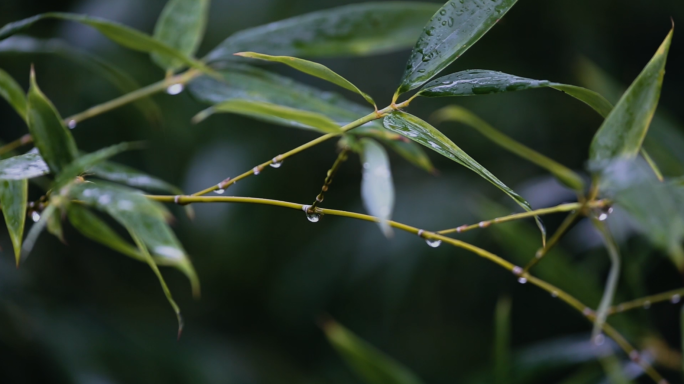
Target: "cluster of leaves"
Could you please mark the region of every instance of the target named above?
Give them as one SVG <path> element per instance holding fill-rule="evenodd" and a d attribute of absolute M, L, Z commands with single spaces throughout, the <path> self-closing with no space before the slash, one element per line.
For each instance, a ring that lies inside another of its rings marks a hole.
<path fill-rule="evenodd" d="M 585 88 L 542 80 L 535 80 L 488 70 L 468 70 L 432 79 L 470 48 L 514 6 L 517 0 L 451 0 L 442 6 L 420 3 L 366 3 L 317 12 L 235 33 L 200 60 L 194 57 L 205 29 L 209 0 L 170 0 L 159 19 L 153 36 L 103 19 L 65 13 L 47 13 L 6 25 L 0 31 L 2 41 L 44 19 L 68 20 L 92 27 L 121 46 L 151 54 L 152 59 L 169 77 L 189 67 L 189 91 L 199 100 L 212 105 L 192 119 L 197 123 L 216 113 L 236 113 L 280 125 L 308 129 L 332 136 L 343 135 L 342 145 L 360 154 L 363 164 L 362 198 L 369 213 L 378 218 L 381 229 L 389 236 L 394 193 L 388 157 L 382 143 L 422 169 L 434 171 L 422 146 L 468 168 L 504 192 L 525 210 L 532 211 L 530 204 L 429 123 L 400 109 L 416 98 L 471 96 L 544 88 L 558 90 L 583 102 L 605 118 L 590 147 L 590 169 L 593 187 L 588 190 L 584 179 L 574 171 L 514 141 L 461 107 L 454 106 L 438 111 L 434 120 L 462 122 L 476 129 L 498 145 L 548 170 L 562 183 L 577 192 L 582 202 L 595 199 L 599 192 L 631 213 L 657 245 L 666 249 L 681 270 L 684 266 L 681 244 L 684 234 L 682 181 L 676 180 L 660 181 L 637 157 L 658 103 L 672 31 L 657 52 L 615 107 L 598 93 Z M 154 189 L 182 195 L 177 188 L 138 171 L 105 160 L 137 145 L 124 143 L 86 154 L 80 152 L 68 128 L 73 120 L 63 118 L 39 88 L 32 69 L 28 95 L 7 73 L 0 70 L 0 93 L 26 122 L 36 149 L 0 161 L 0 201 L 18 261 L 28 254 L 43 228 L 62 239 L 62 216 L 84 235 L 152 267 L 180 320 L 180 315 L 157 266 L 174 266 L 189 277 L 195 293 L 199 292 L 198 279 L 187 254 L 168 225 L 169 212 L 135 188 Z M 414 46 L 391 106 L 379 110 L 371 96 L 323 65 L 296 57 L 329 57 L 369 55 Z M 329 322 L 324 327 L 332 342 L 369 383 L 416 383 L 420 380 L 337 325 Z M 86 53 L 80 53 L 61 41 L 15 36 L 0 44 L 0 53 L 56 53 L 78 60 L 111 80 L 127 93 L 138 87 L 122 70 Z M 314 88 L 255 66 L 260 61 L 281 63 L 341 87 L 362 97 L 372 108 L 353 103 L 336 94 Z M 596 319 L 596 331 L 601 329 L 614 294 L 620 264 L 616 246 L 601 220 L 595 220 L 596 227 L 604 234 L 613 265 Z M 28 209 L 28 181 L 47 178 L 46 198 Z M 134 244 L 120 235 L 92 210 L 104 212 L 126 229 Z M 140 99 L 137 106 L 153 121 L 159 113 L 150 99 Z M 38 206 L 43 210 L 24 241 L 25 217 Z M 420 88 L 407 102 L 395 104 L 402 94 Z M 536 218 L 545 244 L 545 227 Z M 90 177 L 118 182 L 113 184 Z"/>

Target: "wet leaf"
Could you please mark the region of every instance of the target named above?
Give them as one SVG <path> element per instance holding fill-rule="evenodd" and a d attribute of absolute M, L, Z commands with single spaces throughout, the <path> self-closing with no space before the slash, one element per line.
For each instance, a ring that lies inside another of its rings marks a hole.
<path fill-rule="evenodd" d="M 29 18 L 7 24 L 0 31 L 0 41 L 9 37 L 30 27 L 37 22 L 46 19 L 54 19 L 71 21 L 87 25 L 94 28 L 114 42 L 127 48 L 138 51 L 149 53 L 155 53 L 175 59 L 187 66 L 195 68 L 205 72 L 212 72 L 203 63 L 184 54 L 176 49 L 171 47 L 144 33 L 118 23 L 99 18 L 76 14 L 56 12 L 50 12 L 33 16 Z"/>
<path fill-rule="evenodd" d="M 537 80 L 520 77 L 500 72 L 487 70 L 467 70 L 441 77 L 430 82 L 418 93 L 422 96 L 430 97 L 473 96 L 518 91 L 542 88 L 552 88 L 567 94 L 587 104 L 602 116 L 606 117 L 612 109 L 612 104 L 599 94 L 595 92 L 585 88 L 542 80 Z"/>
<path fill-rule="evenodd" d="M 100 76 L 114 86 L 123 94 L 129 93 L 140 88 L 140 84 L 120 68 L 97 56 L 85 51 L 72 47 L 67 43 L 59 39 L 38 39 L 26 36 L 15 36 L 0 43 L 0 54 L 52 54 L 68 60 L 87 69 Z M 151 97 L 136 100 L 133 104 L 146 118 L 151 124 L 158 124 L 161 119 L 161 110 Z"/>
<path fill-rule="evenodd" d="M 68 187 L 68 193 L 70 198 L 107 213 L 143 242 L 157 261 L 162 260 L 167 265 L 171 265 L 183 272 L 190 280 L 195 294 L 199 293 L 199 283 L 196 274 L 187 254 L 166 222 L 168 213 L 162 205 L 149 199 L 139 192 L 128 188 L 104 182 L 93 183 L 89 182 L 83 182 L 74 184 Z"/>
<path fill-rule="evenodd" d="M 340 128 L 334 121 L 323 115 L 316 113 L 298 109 L 257 101 L 234 99 L 222 102 L 199 113 L 193 119 L 193 123 L 199 123 L 215 113 L 234 113 L 249 116 L 261 120 L 277 124 L 299 128 L 316 130 L 325 133 L 337 133 L 341 132 Z"/>
<path fill-rule="evenodd" d="M 28 188 L 28 180 L 0 180 L 0 204 L 12 244 L 14 249 L 17 267 L 20 261 L 23 236 L 27 212 Z"/>
<path fill-rule="evenodd" d="M 600 160 L 606 160 L 624 156 L 633 157 L 637 155 L 647 132 L 659 100 L 667 57 L 673 33 L 671 30 L 668 35 L 654 56 L 637 78 L 623 95 L 595 135 L 590 148 L 590 159 L 595 161 Z"/>
<path fill-rule="evenodd" d="M 400 364 L 360 338 L 339 324 L 329 319 L 323 326 L 323 328 L 329 341 L 349 366 L 365 384 L 419 384 L 423 382 L 416 375 Z"/>
<path fill-rule="evenodd" d="M 81 155 L 61 171 L 57 176 L 55 182 L 55 188 L 59 189 L 69 183 L 75 178 L 94 166 L 122 152 L 138 147 L 140 145 L 133 143 L 122 143 L 101 149 L 92 153 Z"/>
<path fill-rule="evenodd" d="M 419 145 L 412 141 L 403 141 L 406 140 L 402 135 L 400 139 L 378 138 L 386 145 L 406 160 L 414 165 L 431 173 L 435 173 L 436 171 L 431 161 L 420 145 Z"/>
<path fill-rule="evenodd" d="M 528 202 L 502 182 L 472 158 L 438 130 L 426 122 L 414 116 L 404 112 L 396 111 L 386 116 L 383 121 L 384 126 L 389 130 L 402 135 L 466 167 L 494 185 L 504 192 L 526 211 L 532 211 L 531 207 Z M 542 232 L 544 243 L 546 231 L 540 219 L 536 218 L 538 226 Z"/>
<path fill-rule="evenodd" d="M 43 158 L 53 172 L 58 173 L 71 163 L 78 155 L 76 144 L 67 127 L 65 126 L 61 117 L 53 105 L 41 91 L 38 86 L 36 80 L 35 73 L 32 69 L 31 74 L 31 83 L 28 94 L 27 115 L 28 127 L 35 144 Z"/>
<path fill-rule="evenodd" d="M 102 162 L 88 169 L 87 173 L 91 174 L 99 178 L 124 184 L 133 187 L 147 190 L 167 192 L 178 195 L 183 195 L 183 190 L 162 180 L 149 175 L 133 168 L 112 162 Z"/>
<path fill-rule="evenodd" d="M 375 103 L 373 99 L 353 84 L 324 65 L 310 61 L 288 56 L 273 56 L 252 52 L 241 52 L 234 55 L 250 58 L 274 62 L 278 62 L 284 64 L 310 75 L 327 81 L 358 94 L 362 96 L 366 101 L 375 107 Z"/>
<path fill-rule="evenodd" d="M 170 47 L 174 48 L 183 54 L 189 57 L 193 57 L 197 50 L 205 32 L 210 0 L 169 0 L 163 10 L 156 24 L 154 34 L 154 38 Z M 183 62 L 157 53 L 153 53 L 152 58 L 160 67 L 168 71 L 173 71 L 178 69 L 183 66 Z"/>
<path fill-rule="evenodd" d="M 517 0 L 491 0 L 487 1 L 479 0 L 450 0 L 445 3 L 424 28 L 411 54 L 399 87 L 396 94 L 401 94 L 421 86 L 458 58 L 475 43 L 504 16 Z"/>
<path fill-rule="evenodd" d="M 568 168 L 545 156 L 521 144 L 492 127 L 487 123 L 464 108 L 457 106 L 448 106 L 437 111 L 433 116 L 434 120 L 439 123 L 446 121 L 459 122 L 474 128 L 496 144 L 509 151 L 547 170 L 551 173 L 562 183 L 570 188 L 579 191 L 584 191 L 584 183 L 581 177 Z"/>
<path fill-rule="evenodd" d="M 27 103 L 24 91 L 21 87 L 8 73 L 1 69 L 0 70 L 0 97 L 4 98 L 14 109 L 19 114 L 21 118 L 25 120 L 26 118 Z"/>
<path fill-rule="evenodd" d="M 233 53 L 249 50 L 267 53 L 273 55 L 283 55 L 303 57 L 329 57 L 373 55 L 410 47 L 414 44 L 426 21 L 438 9 L 438 5 L 414 2 L 387 2 L 377 3 L 354 4 L 311 13 L 241 31 L 226 39 L 206 57 L 209 62 L 233 60 Z"/>
<path fill-rule="evenodd" d="M 0 160 L 0 180 L 19 180 L 33 178 L 46 175 L 50 172 L 49 167 L 37 151 L 31 151 L 31 152 L 2 160 Z"/>
<path fill-rule="evenodd" d="M 365 138 L 359 141 L 361 148 L 362 172 L 361 194 L 365 207 L 369 214 L 380 219 L 379 225 L 383 233 L 388 237 L 392 237 L 392 230 L 388 222 L 391 218 L 394 205 L 394 188 L 388 156 L 383 147 L 373 140 Z"/>

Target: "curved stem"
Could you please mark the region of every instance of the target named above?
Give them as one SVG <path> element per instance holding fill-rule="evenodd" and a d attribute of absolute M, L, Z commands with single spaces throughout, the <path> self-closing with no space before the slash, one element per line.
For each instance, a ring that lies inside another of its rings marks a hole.
<path fill-rule="evenodd" d="M 436 233 L 427 231 L 401 223 L 389 220 L 389 225 L 397 229 L 418 235 L 423 238 L 433 240 L 440 240 L 445 243 L 470 251 L 510 271 L 522 281 L 530 283 L 550 293 L 553 297 L 557 297 L 581 313 L 589 321 L 593 323 L 596 316 L 595 312 L 586 305 L 571 295 L 549 283 L 527 273 L 520 267 L 490 252 L 465 242 Z M 306 205 L 269 199 L 242 197 L 169 196 L 162 196 L 148 195 L 147 197 L 155 201 L 180 204 L 225 202 L 226 203 L 245 203 L 270 205 L 299 210 L 303 210 Z M 620 333 L 607 323 L 603 323 L 602 328 L 604 333 L 618 344 L 634 362 L 639 364 L 650 377 L 658 384 L 666 383 L 660 374 L 647 362 L 640 358 L 640 354 Z M 368 215 L 338 210 L 317 208 L 315 212 L 325 215 L 338 216 L 373 222 L 381 222 L 379 218 Z"/>

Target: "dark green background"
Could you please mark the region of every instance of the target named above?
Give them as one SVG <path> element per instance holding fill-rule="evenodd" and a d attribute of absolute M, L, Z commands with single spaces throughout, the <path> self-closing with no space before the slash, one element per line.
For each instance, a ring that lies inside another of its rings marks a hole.
<path fill-rule="evenodd" d="M 10 241 L 3 228 L 0 239 L 0 383 L 350 383 L 358 381 L 329 346 L 315 321 L 326 313 L 416 372 L 427 383 L 489 382 L 493 341 L 493 311 L 499 296 L 512 296 L 513 347 L 519 352 L 534 344 L 571 337 L 578 342 L 587 342 L 591 325 L 578 314 L 533 286 L 516 284 L 515 277 L 475 255 L 451 247 L 429 248 L 419 238 L 398 232 L 388 241 L 374 224 L 327 216 L 317 224 L 309 223 L 302 212 L 252 205 L 196 206 L 197 218 L 191 223 L 178 209 L 174 229 L 192 257 L 202 282 L 202 299 L 192 300 L 186 279 L 174 270 L 163 270 L 187 322 L 181 341 L 175 340 L 175 319 L 150 268 L 86 240 L 68 227 L 65 245 L 45 233 L 22 268 L 15 270 Z M 473 68 L 498 70 L 526 77 L 578 84 L 576 60 L 586 56 L 624 84 L 631 82 L 651 57 L 674 21 L 684 25 L 684 2 L 677 0 L 523 0 L 487 35 L 444 73 Z M 156 95 L 164 114 L 163 128 L 151 127 L 132 106 L 85 121 L 73 131 L 80 148 L 89 151 L 123 141 L 147 140 L 149 148 L 117 158 L 193 192 L 208 187 L 314 138 L 315 134 L 222 114 L 195 126 L 189 119 L 203 107 L 185 92 L 178 96 Z M 438 108 L 454 102 L 466 106 L 504 132 L 573 169 L 583 170 L 591 138 L 601 120 L 590 108 L 551 89 L 465 99 L 418 99 L 409 111 L 425 118 Z M 432 176 L 392 156 L 397 197 L 395 219 L 425 229 L 440 229 L 491 218 L 484 206 L 495 202 L 511 213 L 516 208 L 496 189 L 462 167 L 430 153 L 440 175 Z M 51 56 L 2 56 L 0 65 L 27 87 L 30 64 L 34 62 L 41 87 L 65 117 L 117 96 L 117 91 L 108 83 L 68 61 Z M 574 199 L 538 168 L 498 149 L 469 128 L 446 124 L 440 127 L 462 148 L 539 208 Z M 333 140 L 285 161 L 283 167 L 237 183 L 227 193 L 308 203 L 314 199 L 336 154 Z M 210 22 L 200 56 L 237 30 L 354 1 L 310 0 L 213 0 Z M 1 0 L 0 25 L 46 11 L 80 12 L 110 18 L 151 33 L 164 0 L 109 0 L 75 1 Z M 683 281 L 670 262 L 639 236 L 627 236 L 622 246 L 625 265 L 618 296 L 623 300 L 679 287 Z M 144 85 L 160 80 L 164 74 L 144 55 L 121 49 L 91 29 L 74 24 L 47 21 L 28 31 L 39 37 L 58 37 L 120 65 Z M 409 51 L 371 57 L 320 60 L 386 105 L 396 87 Z M 582 222 L 560 243 L 566 263 L 579 278 L 563 288 L 580 295 L 589 280 L 604 279 L 608 261 L 598 236 Z M 680 351 L 679 306 L 663 304 L 622 316 L 615 324 L 637 345 L 653 334 Z M 539 240 L 531 222 L 474 232 L 460 237 L 515 261 L 531 258 Z M 660 106 L 684 122 L 684 41 L 675 30 Z M 342 167 L 323 206 L 361 212 L 359 160 L 354 157 Z M 594 361 L 582 367 L 572 366 L 511 378 L 511 382 L 539 383 L 560 382 L 581 369 L 600 374 L 600 365 Z M 24 124 L 5 103 L 0 103 L 0 140 L 11 141 L 27 132 Z M 280 67 L 270 67 L 304 82 L 335 91 L 333 86 Z M 681 373 L 660 367 L 671 382 L 681 382 Z M 608 222 L 618 228 L 625 222 L 618 212 Z M 545 219 L 552 231 L 563 217 Z M 560 350 L 575 351 L 566 343 Z M 577 353 L 590 360 L 591 352 Z"/>

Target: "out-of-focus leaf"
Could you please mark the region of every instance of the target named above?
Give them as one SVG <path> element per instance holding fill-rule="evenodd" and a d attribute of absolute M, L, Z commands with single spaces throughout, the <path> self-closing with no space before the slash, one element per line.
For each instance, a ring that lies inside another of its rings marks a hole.
<path fill-rule="evenodd" d="M 505 135 L 491 126 L 487 123 L 464 108 L 457 106 L 448 106 L 437 111 L 433 116 L 434 120 L 439 123 L 446 121 L 460 122 L 473 128 L 501 147 L 547 170 L 551 173 L 562 183 L 570 188 L 579 191 L 584 191 L 584 183 L 581 177 L 568 168 L 557 162 L 525 146 Z"/>
<path fill-rule="evenodd" d="M 424 28 L 411 54 L 399 87 L 396 93 L 401 94 L 421 86 L 458 58 L 502 18 L 507 11 L 516 4 L 517 0 L 492 0 L 488 1 L 476 0 L 450 0 L 445 3 Z"/>
<path fill-rule="evenodd" d="M 65 126 L 61 117 L 53 105 L 41 91 L 38 86 L 36 80 L 35 73 L 32 68 L 31 75 L 31 85 L 28 93 L 27 114 L 28 127 L 35 144 L 43 158 L 53 172 L 58 173 L 72 162 L 78 155 L 76 144 L 67 127 Z"/>
<path fill-rule="evenodd" d="M 24 230 L 27 213 L 28 185 L 28 180 L 0 180 L 0 204 L 13 247 L 17 266 L 19 265 Z"/>
<path fill-rule="evenodd" d="M 39 39 L 26 36 L 15 36 L 0 43 L 0 54 L 53 54 L 73 62 L 101 76 L 124 94 L 137 90 L 140 86 L 137 81 L 120 68 L 97 56 L 85 51 L 72 47 L 67 43 L 59 39 Z M 157 124 L 161 119 L 161 110 L 151 97 L 136 100 L 133 104 L 147 119 L 150 123 Z"/>
<path fill-rule="evenodd" d="M 414 44 L 426 21 L 439 7 L 435 4 L 412 2 L 392 2 L 354 4 L 306 14 L 238 32 L 225 40 L 206 57 L 209 62 L 232 60 L 234 53 L 249 50 L 263 52 L 274 55 L 318 57 L 360 56 L 378 54 L 409 47 Z"/>
<path fill-rule="evenodd" d="M 46 209 L 42 211 L 40 215 L 40 219 L 31 227 L 26 237 L 22 246 L 21 254 L 21 258 L 25 258 L 29 255 L 35 244 L 39 236 L 43 230 L 46 226 L 51 217 L 57 210 L 55 205 L 48 205 Z"/>
<path fill-rule="evenodd" d="M 61 171 L 57 176 L 55 182 L 56 189 L 58 189 L 72 181 L 73 179 L 82 174 L 88 169 L 122 152 L 136 147 L 136 144 L 132 143 L 121 143 L 119 144 L 104 148 L 89 154 L 81 155 Z"/>
<path fill-rule="evenodd" d="M 31 152 L 2 160 L 0 160 L 0 180 L 19 180 L 33 178 L 46 175 L 51 171 L 41 156 L 37 151 L 31 151 Z"/>
<path fill-rule="evenodd" d="M 48 232 L 56 237 L 61 241 L 65 243 L 62 225 L 61 218 L 62 220 L 61 209 L 57 209 L 55 214 L 50 215 L 47 219 L 46 225 Z"/>
<path fill-rule="evenodd" d="M 4 98 L 25 121 L 26 117 L 27 103 L 25 93 L 21 87 L 8 73 L 1 69 L 0 70 L 0 97 Z"/>
<path fill-rule="evenodd" d="M 385 151 L 378 143 L 371 139 L 366 138 L 359 141 L 361 146 L 362 170 L 362 174 L 361 195 L 365 206 L 370 215 L 380 218 L 379 225 L 385 236 L 392 237 L 392 230 L 388 222 L 391 218 L 394 204 L 394 188 L 389 160 Z"/>
<path fill-rule="evenodd" d="M 190 280 L 195 294 L 199 293 L 199 283 L 194 269 L 184 249 L 171 230 L 165 220 L 168 214 L 162 205 L 149 199 L 137 191 L 116 185 L 103 182 L 94 183 L 82 182 L 69 186 L 68 191 L 70 198 L 107 213 L 131 232 L 142 240 L 156 260 L 163 259 L 166 265 L 171 265 L 183 272 Z"/>
<path fill-rule="evenodd" d="M 174 48 L 188 57 L 194 56 L 204 35 L 209 8 L 210 0 L 169 0 L 163 10 L 156 24 L 154 34 L 154 38 L 170 47 Z M 154 62 L 167 71 L 173 71 L 183 66 L 183 62 L 157 53 L 153 53 L 152 58 Z"/>
<path fill-rule="evenodd" d="M 603 193 L 626 211 L 637 223 L 641 231 L 657 246 L 669 253 L 670 257 L 680 269 L 684 271 L 684 251 L 681 246 L 684 239 L 684 187 L 675 180 L 671 181 L 660 182 L 648 167 L 643 160 L 639 159 L 631 160 L 618 160 L 606 163 L 602 162 L 591 164 L 592 170 L 598 173 L 601 177 L 599 188 Z"/>
<path fill-rule="evenodd" d="M 46 19 L 54 19 L 71 21 L 87 25 L 94 28 L 114 42 L 127 48 L 138 51 L 149 53 L 156 53 L 171 58 L 175 59 L 187 66 L 195 68 L 205 72 L 212 72 L 203 63 L 184 54 L 176 49 L 171 47 L 144 33 L 118 23 L 99 18 L 84 15 L 58 12 L 52 12 L 33 16 L 29 18 L 7 24 L 0 31 L 0 40 L 3 40 L 30 27 L 37 22 Z"/>
<path fill-rule="evenodd" d="M 495 335 L 494 358 L 494 382 L 497 384 L 506 384 L 509 382 L 511 373 L 511 347 L 510 343 L 511 335 L 511 299 L 508 297 L 501 297 L 497 302 L 495 313 Z"/>
<path fill-rule="evenodd" d="M 424 170 L 431 173 L 435 173 L 436 171 L 431 161 L 420 145 L 416 144 L 415 142 L 406 140 L 402 135 L 399 139 L 393 139 L 381 137 L 378 137 L 379 140 L 393 150 L 407 161 Z"/>
<path fill-rule="evenodd" d="M 636 156 L 640 149 L 657 106 L 660 95 L 667 57 L 673 34 L 672 30 L 661 45 L 655 55 L 625 93 L 594 136 L 590 149 L 590 159 L 595 161 L 606 160 L 624 156 L 631 157 Z"/>
<path fill-rule="evenodd" d="M 184 193 L 179 188 L 164 181 L 130 167 L 115 163 L 104 161 L 88 169 L 87 173 L 91 174 L 99 178 L 124 184 L 133 187 L 147 190 L 168 192 L 173 194 L 180 195 Z"/>
<path fill-rule="evenodd" d="M 504 192 L 526 211 L 533 210 L 527 201 L 507 186 L 472 158 L 438 130 L 426 122 L 417 117 L 401 111 L 396 111 L 386 116 L 383 121 L 384 127 L 391 131 L 402 135 L 466 167 L 494 185 Z M 546 231 L 540 219 L 536 218 L 539 227 L 542 233 L 543 241 L 545 244 Z"/>
<path fill-rule="evenodd" d="M 423 382 L 414 374 L 406 368 L 401 365 L 339 324 L 329 319 L 323 326 L 323 328 L 329 341 L 355 373 L 367 384 L 419 384 Z"/>
<path fill-rule="evenodd" d="M 612 104 L 599 94 L 586 88 L 540 80 L 524 78 L 500 72 L 487 70 L 466 70 L 438 78 L 430 82 L 418 93 L 422 96 L 431 97 L 466 96 L 473 96 L 526 90 L 530 89 L 547 88 L 555 89 L 565 93 L 587 104 L 605 118 L 613 108 Z"/>
<path fill-rule="evenodd" d="M 274 62 L 278 62 L 289 66 L 302 72 L 327 81 L 358 94 L 362 96 L 366 101 L 375 107 L 375 103 L 372 98 L 350 82 L 324 65 L 310 61 L 288 56 L 273 56 L 252 52 L 239 52 L 234 55 L 250 58 Z"/>
<path fill-rule="evenodd" d="M 85 207 L 79 204 L 71 204 L 67 211 L 68 218 L 71 224 L 82 234 L 86 237 L 92 240 L 102 244 L 116 251 L 131 257 L 142 262 L 146 262 L 145 257 L 140 253 L 138 249 L 130 244 L 103 221 Z M 163 264 L 169 260 L 156 258 L 155 262 Z"/>
<path fill-rule="evenodd" d="M 621 266 L 621 259 L 618 247 L 609 230 L 603 222 L 596 218 L 592 218 L 593 224 L 601 234 L 603 239 L 610 259 L 611 265 L 609 273 L 607 278 L 603 295 L 595 315 L 594 327 L 592 333 L 592 340 L 595 340 L 601 334 L 608 315 L 608 312 L 613 302 L 619 278 Z"/>
<path fill-rule="evenodd" d="M 321 114 L 264 102 L 234 99 L 222 102 L 199 113 L 193 119 L 193 123 L 199 123 L 215 113 L 234 113 L 253 117 L 265 121 L 286 126 L 316 130 L 325 133 L 337 133 L 341 132 L 340 127 L 332 120 Z"/>
<path fill-rule="evenodd" d="M 652 170 L 658 179 L 660 181 L 664 181 L 664 177 L 657 164 L 651 157 L 647 151 L 643 148 L 642 148 L 640 152 L 644 159 Z"/>

